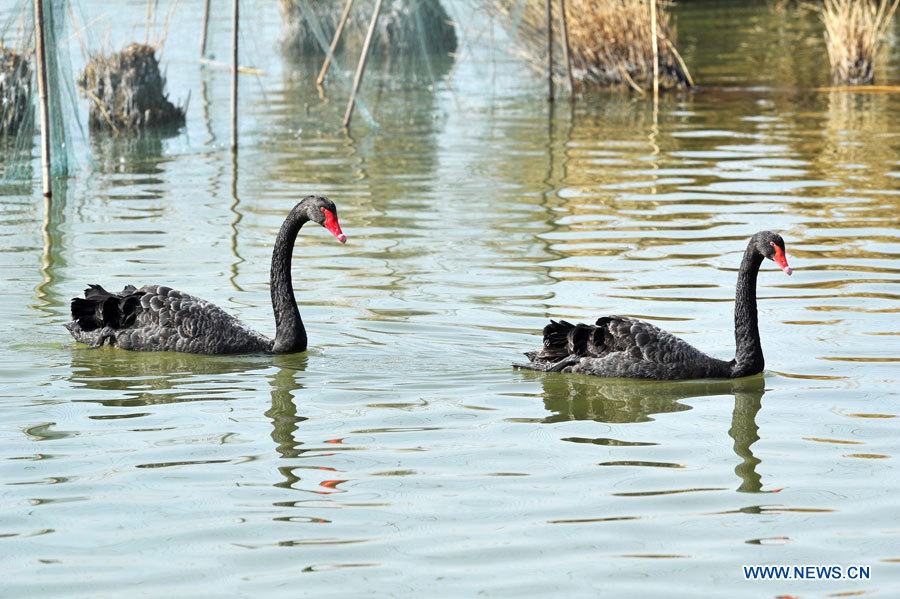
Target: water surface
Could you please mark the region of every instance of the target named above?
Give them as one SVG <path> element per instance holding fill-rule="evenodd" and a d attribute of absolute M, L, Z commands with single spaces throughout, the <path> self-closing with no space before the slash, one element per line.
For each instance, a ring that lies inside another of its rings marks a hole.
<path fill-rule="evenodd" d="M 5 186 L 0 203 L 0 272 L 4 281 L 0 457 L 3 596 L 116 597 L 124 587 L 150 596 L 589 595 L 744 596 L 864 592 L 888 595 L 900 585 L 897 460 L 900 450 L 896 388 L 900 97 L 814 91 L 827 80 L 815 17 L 777 30 L 784 18 L 763 3 L 729 14 L 722 3 L 689 3 L 677 13 L 685 56 L 704 90 L 663 98 L 656 120 L 648 102 L 619 95 L 596 96 L 548 110 L 540 80 L 503 52 L 504 34 L 483 16 L 466 23 L 454 67 L 432 89 L 392 82 L 374 71 L 363 96 L 366 110 L 348 136 L 338 126 L 347 92 L 339 77 L 322 101 L 305 70 L 270 49 L 281 27 L 271 2 L 247 11 L 246 58 L 266 73 L 242 78 L 242 147 L 236 163 L 228 150 L 228 71 L 200 67 L 194 58 L 199 6 L 185 5 L 170 27 L 166 49 L 170 94 L 191 99 L 186 130 L 176 137 L 89 141 L 79 148 L 79 167 L 48 206 L 36 183 Z M 273 332 L 267 282 L 271 243 L 287 210 L 309 192 L 325 193 L 337 202 L 348 243 L 342 247 L 318 227 L 303 229 L 295 254 L 295 285 L 312 348 L 300 355 L 220 357 L 133 353 L 75 345 L 64 330 L 69 299 L 92 281 L 116 290 L 129 283 L 164 283 L 216 302 L 262 332 Z M 795 275 L 789 279 L 767 262 L 759 276 L 760 324 L 767 364 L 764 375 L 739 381 L 654 384 L 513 371 L 508 365 L 540 343 L 539 331 L 549 317 L 588 321 L 610 312 L 647 318 L 721 358 L 733 353 L 732 302 L 737 267 L 748 237 L 760 228 L 782 231 Z M 870 564 L 869 581 L 745 583 L 741 564 Z M 213 17 L 213 51 L 228 53 L 227 14 Z M 145 3 L 131 0 L 128 15 L 140 32 Z M 896 55 L 878 73 L 897 79 Z M 752 45 L 759 30 L 772 42 Z"/>

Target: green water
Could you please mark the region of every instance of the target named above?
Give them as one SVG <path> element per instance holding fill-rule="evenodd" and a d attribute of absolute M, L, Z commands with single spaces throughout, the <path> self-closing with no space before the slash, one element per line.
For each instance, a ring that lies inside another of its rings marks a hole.
<path fill-rule="evenodd" d="M 291 70 L 270 45 L 281 29 L 274 5 L 247 6 L 246 57 L 266 74 L 242 78 L 242 146 L 236 165 L 228 150 L 228 72 L 195 63 L 199 3 L 184 4 L 170 26 L 165 55 L 172 98 L 191 96 L 186 132 L 172 138 L 92 142 L 79 148 L 80 168 L 47 207 L 36 183 L 4 189 L 0 205 L 1 346 L 0 351 L 0 547 L 3 597 L 183 597 L 640 595 L 746 597 L 860 592 L 889 596 L 900 587 L 897 366 L 900 96 L 815 92 L 828 79 L 815 16 L 794 23 L 762 3 L 738 10 L 731 5 L 691 2 L 677 11 L 684 55 L 705 90 L 663 98 L 656 123 L 647 101 L 603 95 L 548 110 L 540 80 L 503 52 L 504 36 L 473 16 L 463 29 L 458 59 L 434 91 L 400 84 L 385 89 L 375 71 L 362 97 L 378 128 L 360 118 L 349 136 L 338 127 L 347 90 L 338 81 L 321 101 L 306 70 Z M 129 284 L 164 283 L 216 302 L 262 332 L 273 332 L 267 281 L 271 244 L 286 211 L 309 192 L 325 193 L 337 203 L 348 243 L 341 247 L 321 228 L 304 228 L 295 250 L 295 284 L 312 349 L 300 355 L 225 357 L 130 353 L 75 345 L 64 329 L 69 299 L 93 281 L 114 289 Z M 721 358 L 733 352 L 732 301 L 737 267 L 748 236 L 765 228 L 782 231 L 795 274 L 790 279 L 769 263 L 759 275 L 760 323 L 767 363 L 765 375 L 736 382 L 655 384 L 516 372 L 507 365 L 540 344 L 539 331 L 549 317 L 585 321 L 613 312 L 647 318 Z M 747 582 L 742 564 L 869 564 L 872 578 L 865 581 Z M 227 14 L 213 17 L 212 50 L 227 54 Z M 145 2 L 132 0 L 122 13 L 141 34 Z M 899 62 L 895 53 L 878 75 L 896 83 Z"/>

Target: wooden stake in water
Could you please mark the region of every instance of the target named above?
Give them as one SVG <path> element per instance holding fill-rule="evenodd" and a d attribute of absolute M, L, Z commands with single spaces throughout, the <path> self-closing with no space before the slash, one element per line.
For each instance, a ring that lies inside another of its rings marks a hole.
<path fill-rule="evenodd" d="M 316 80 L 316 85 L 320 87 L 323 82 L 331 63 L 331 60 L 338 44 L 349 15 L 354 0 L 347 0 L 345 5 L 327 55 Z"/>
<path fill-rule="evenodd" d="M 44 197 L 52 196 L 51 177 L 51 164 L 48 96 L 46 66 L 46 51 L 44 31 L 44 20 L 42 0 L 34 0 L 37 73 L 39 100 L 39 105 L 41 136 L 42 189 Z"/>
<path fill-rule="evenodd" d="M 368 28 L 364 44 L 357 67 L 350 96 L 343 120 L 343 127 L 348 127 L 350 123 L 355 104 L 355 98 L 359 87 L 361 83 L 369 50 L 382 3 L 382 0 L 376 0 L 375 6 L 373 12 Z"/>
<path fill-rule="evenodd" d="M 547 72 L 548 84 L 548 102 L 554 102 L 554 90 L 553 71 L 554 67 L 553 52 L 553 36 L 552 13 L 552 0 L 545 0 L 546 15 L 547 35 L 548 74 Z"/>
<path fill-rule="evenodd" d="M 656 0 L 649 0 L 650 4 L 651 33 L 652 39 L 653 80 L 653 96 L 654 106 L 658 102 L 659 82 L 659 69 L 658 46 L 657 21 L 657 13 Z"/>
<path fill-rule="evenodd" d="M 231 123 L 232 127 L 231 148 L 232 152 L 236 152 L 238 148 L 238 111 L 237 107 L 238 97 L 238 75 L 239 65 L 238 61 L 239 35 L 239 0 L 233 0 L 232 65 L 231 96 Z"/>
<path fill-rule="evenodd" d="M 200 57 L 204 59 L 206 52 L 210 10 L 210 0 L 204 0 L 203 16 L 202 21 L 202 28 L 200 42 Z"/>
<path fill-rule="evenodd" d="M 568 34 L 567 18 L 566 9 L 566 4 L 565 0 L 560 0 L 560 22 L 563 41 L 563 51 L 570 93 L 570 99 L 574 99 L 575 92 L 571 61 L 571 52 Z"/>

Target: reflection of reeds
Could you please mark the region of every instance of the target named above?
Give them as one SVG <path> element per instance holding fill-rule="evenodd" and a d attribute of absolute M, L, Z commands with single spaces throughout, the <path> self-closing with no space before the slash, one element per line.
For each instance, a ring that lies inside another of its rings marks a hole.
<path fill-rule="evenodd" d="M 890 108 L 890 96 L 879 94 L 858 94 L 839 92 L 831 92 L 828 97 L 827 118 L 822 128 L 823 144 L 819 157 L 819 162 L 823 171 L 823 178 L 835 180 L 852 187 L 866 187 L 880 189 L 890 189 L 894 184 L 888 174 L 890 164 L 896 160 L 896 154 L 890 142 L 894 134 Z M 890 210 L 896 210 L 896 206 L 892 205 Z"/>
<path fill-rule="evenodd" d="M 626 86 L 648 88 L 653 82 L 653 57 L 650 6 L 646 0 L 568 0 L 566 10 L 573 74 L 576 80 L 584 84 L 607 86 Z M 691 85 L 691 78 L 675 47 L 676 36 L 667 2 L 657 1 L 660 85 L 663 89 Z M 546 18 L 542 3 L 528 2 L 521 9 L 520 37 L 526 47 L 527 54 L 536 61 L 546 53 Z M 517 18 L 520 0 L 494 0 L 495 6 L 511 20 Z"/>
<path fill-rule="evenodd" d="M 822 19 L 826 28 L 825 38 L 834 82 L 840 84 L 871 84 L 874 78 L 873 66 L 900 0 L 825 0 L 822 9 Z"/>
<path fill-rule="evenodd" d="M 93 129 L 135 130 L 164 125 L 178 126 L 184 123 L 184 110 L 169 101 L 165 92 L 165 80 L 160 71 L 155 48 L 149 45 L 134 43 L 117 53 L 99 54 L 89 59 L 78 83 L 82 92 L 90 101 L 90 124 Z"/>
<path fill-rule="evenodd" d="M 0 45 L 0 135 L 9 134 L 15 134 L 25 120 L 31 109 L 31 71 L 28 60 L 14 50 Z"/>

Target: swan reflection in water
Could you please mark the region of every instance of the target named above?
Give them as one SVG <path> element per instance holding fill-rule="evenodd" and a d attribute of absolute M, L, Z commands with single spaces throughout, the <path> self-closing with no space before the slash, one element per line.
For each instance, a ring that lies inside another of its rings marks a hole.
<path fill-rule="evenodd" d="M 71 381 L 74 386 L 99 392 L 84 401 L 97 403 L 105 407 L 136 407 L 194 401 L 225 401 L 238 399 L 241 393 L 257 396 L 267 390 L 259 384 L 268 378 L 269 384 L 270 407 L 264 413 L 272 422 L 271 436 L 279 459 L 301 458 L 307 451 L 321 451 L 321 448 L 300 449 L 302 442 L 297 440 L 295 434 L 299 426 L 307 417 L 299 415 L 295 395 L 303 389 L 302 374 L 307 368 L 309 356 L 304 353 L 272 357 L 267 355 L 211 356 L 169 352 L 132 352 L 111 348 L 94 349 L 77 347 L 72 350 L 72 370 Z M 296 462 L 286 465 L 279 461 L 276 467 L 283 479 L 274 485 L 290 489 L 301 479 L 292 472 L 299 467 Z"/>
<path fill-rule="evenodd" d="M 111 348 L 94 349 L 76 345 L 71 352 L 72 386 L 107 392 L 89 400 L 108 406 L 130 407 L 191 401 L 235 399 L 235 392 L 251 391 L 255 388 L 248 377 L 238 375 L 271 369 L 272 357 L 263 355 L 213 356 L 167 352 L 132 352 Z"/>
<path fill-rule="evenodd" d="M 302 444 L 293 437 L 300 423 L 308 418 L 298 415 L 294 395 L 305 387 L 297 375 L 305 371 L 308 364 L 308 354 L 294 354 L 275 357 L 263 355 L 212 356 L 167 352 L 150 352 L 138 353 L 109 348 L 95 349 L 76 347 L 72 352 L 72 386 L 110 393 L 109 398 L 103 393 L 86 400 L 110 407 L 133 407 L 193 401 L 235 399 L 235 392 L 259 392 L 258 382 L 267 377 L 271 384 L 270 394 L 271 406 L 264 414 L 272 420 L 273 431 L 271 435 L 280 458 L 295 458 L 303 453 L 297 447 Z"/>
<path fill-rule="evenodd" d="M 274 483 L 275 487 L 322 496 L 345 492 L 337 486 L 348 481 L 341 477 L 340 471 L 335 467 L 324 465 L 335 453 L 352 448 L 342 445 L 342 438 L 331 438 L 309 444 L 297 439 L 295 434 L 300 424 L 309 418 L 298 414 L 297 392 L 305 388 L 301 374 L 306 369 L 307 355 L 277 355 L 273 361 L 277 371 L 269 377 L 271 389 L 271 408 L 264 413 L 272 422 L 271 438 L 275 442 L 278 458 L 274 465 L 284 480 Z M 278 516 L 275 520 L 305 518 L 312 522 L 324 523 L 329 521 L 317 515 L 306 515 L 300 516 Z M 306 499 L 295 499 L 274 503 L 279 507 L 304 507 Z M 315 457 L 314 461 L 298 459 Z"/>
<path fill-rule="evenodd" d="M 294 434 L 301 423 L 309 418 L 298 415 L 297 406 L 295 400 L 296 392 L 305 388 L 297 374 L 305 371 L 308 363 L 308 357 L 306 354 L 277 356 L 275 360 L 276 372 L 268 377 L 271 388 L 271 407 L 264 414 L 271 420 L 273 429 L 270 436 L 276 445 L 276 450 L 280 457 L 287 459 L 299 457 L 303 452 L 298 448 L 303 443 L 296 440 Z M 285 476 L 289 475 L 280 468 Z"/>
<path fill-rule="evenodd" d="M 727 432 L 733 440 L 733 451 L 742 460 L 734 469 L 741 482 L 738 492 L 762 492 L 761 475 L 755 471 L 760 460 L 753 455 L 752 446 L 759 438 L 756 417 L 761 408 L 761 399 L 765 392 L 765 381 L 762 375 L 729 380 L 661 382 L 621 379 L 611 379 L 565 374 L 534 374 L 523 371 L 523 376 L 541 379 L 544 405 L 552 414 L 540 420 L 545 423 L 555 423 L 572 420 L 590 420 L 607 423 L 638 423 L 652 421 L 652 415 L 691 410 L 680 400 L 718 395 L 732 395 L 734 399 L 731 426 Z"/>

